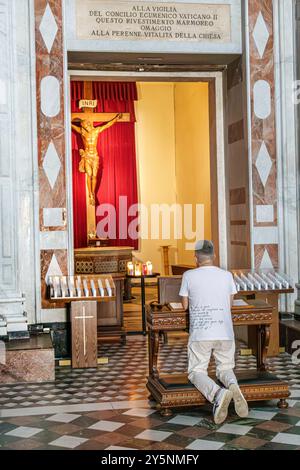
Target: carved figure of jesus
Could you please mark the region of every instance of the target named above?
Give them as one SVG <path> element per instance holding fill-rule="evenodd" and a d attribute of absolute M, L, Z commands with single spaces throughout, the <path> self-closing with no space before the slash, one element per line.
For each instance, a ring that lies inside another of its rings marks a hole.
<path fill-rule="evenodd" d="M 98 138 L 99 134 L 115 124 L 119 120 L 122 118 L 122 114 L 117 114 L 115 118 L 103 125 L 96 128 L 90 120 L 82 120 L 80 127 L 72 122 L 72 129 L 82 136 L 84 147 L 80 152 L 81 159 L 79 165 L 79 171 L 87 174 L 87 184 L 90 204 L 95 206 L 95 193 L 99 168 L 99 162 L 100 160 L 97 148 Z"/>

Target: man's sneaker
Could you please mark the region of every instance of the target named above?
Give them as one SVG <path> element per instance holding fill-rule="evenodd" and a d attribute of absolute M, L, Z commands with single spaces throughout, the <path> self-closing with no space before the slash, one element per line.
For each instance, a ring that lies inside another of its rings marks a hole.
<path fill-rule="evenodd" d="M 231 384 L 228 389 L 232 392 L 235 408 L 235 410 L 238 416 L 244 418 L 248 416 L 249 412 L 247 401 L 245 399 L 238 385 L 236 384 Z"/>
<path fill-rule="evenodd" d="M 214 416 L 214 420 L 215 424 L 221 424 L 226 420 L 228 412 L 228 408 L 233 397 L 233 393 L 229 390 L 225 389 L 221 389 L 218 393 L 218 395 L 214 404 L 213 414 Z"/>

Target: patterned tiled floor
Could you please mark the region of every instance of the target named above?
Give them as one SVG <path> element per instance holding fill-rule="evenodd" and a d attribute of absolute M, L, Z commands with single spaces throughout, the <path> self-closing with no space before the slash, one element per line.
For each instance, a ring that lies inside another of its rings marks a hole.
<path fill-rule="evenodd" d="M 120 449 L 124 448 L 143 449 L 191 449 L 195 450 L 208 449 L 300 449 L 300 367 L 293 364 L 289 355 L 285 354 L 269 362 L 269 367 L 272 372 L 288 381 L 291 387 L 290 408 L 286 410 L 279 410 L 274 402 L 252 404 L 248 419 L 239 419 L 231 409 L 227 422 L 220 427 L 213 424 L 210 407 L 187 409 L 169 418 L 162 418 L 147 400 L 148 393 L 145 387 L 147 374 L 147 350 L 145 337 L 131 337 L 125 346 L 111 345 L 102 348 L 101 354 L 109 359 L 108 365 L 100 365 L 97 369 L 73 370 L 69 368 L 57 368 L 55 383 L 0 386 L 0 448 L 7 449 Z M 186 344 L 180 340 L 175 345 L 163 346 L 160 357 L 160 367 L 163 372 L 176 373 L 186 369 Z M 255 359 L 251 357 L 243 357 L 237 356 L 237 364 L 239 369 L 255 368 Z"/>

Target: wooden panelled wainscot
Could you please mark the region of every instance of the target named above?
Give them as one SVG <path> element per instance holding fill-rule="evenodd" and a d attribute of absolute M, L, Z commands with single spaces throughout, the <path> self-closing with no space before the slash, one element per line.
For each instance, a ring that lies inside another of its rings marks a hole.
<path fill-rule="evenodd" d="M 169 302 L 180 302 L 179 292 L 181 277 L 159 277 L 159 303 L 153 303 L 147 306 L 147 322 L 149 333 L 148 345 L 149 349 L 149 375 L 147 385 L 151 398 L 157 402 L 157 408 L 161 410 L 161 415 L 172 415 L 172 408 L 203 405 L 208 403 L 200 392 L 190 383 L 186 374 L 179 374 L 162 375 L 158 369 L 158 359 L 161 334 L 172 331 L 186 330 L 188 326 L 188 312 L 183 310 L 172 311 L 169 306 Z M 287 409 L 288 405 L 286 400 L 290 395 L 288 385 L 268 372 L 266 361 L 270 335 L 270 329 L 273 319 L 273 307 L 262 300 L 255 300 L 232 308 L 232 318 L 235 326 L 251 325 L 256 328 L 256 336 L 257 346 L 256 350 L 257 370 L 247 372 L 235 370 L 238 380 L 247 401 L 258 401 L 278 399 L 278 407 Z"/>

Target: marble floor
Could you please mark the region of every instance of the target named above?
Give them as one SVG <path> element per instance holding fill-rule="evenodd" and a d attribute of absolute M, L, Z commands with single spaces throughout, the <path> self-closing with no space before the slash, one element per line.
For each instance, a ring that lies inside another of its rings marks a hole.
<path fill-rule="evenodd" d="M 144 449 L 163 450 L 190 449 L 194 450 L 209 449 L 221 450 L 234 449 L 257 449 L 261 450 L 286 449 L 300 450 L 300 367 L 293 364 L 289 355 L 285 354 L 269 361 L 269 367 L 272 372 L 289 382 L 291 390 L 288 410 L 278 410 L 275 402 L 251 403 L 249 418 L 239 419 L 231 408 L 227 422 L 220 426 L 213 424 L 210 406 L 182 410 L 171 417 L 162 417 L 156 411 L 153 403 L 148 401 L 148 393 L 145 387 L 147 374 L 147 347 L 145 337 L 129 337 L 126 346 L 108 345 L 101 348 L 101 355 L 108 358 L 108 364 L 99 365 L 97 369 L 73 370 L 68 367 L 57 368 L 55 383 L 11 385 L 0 386 L 0 449 Z M 160 368 L 163 372 L 174 373 L 182 372 L 186 367 L 186 344 L 183 339 L 162 347 L 160 358 Z M 255 368 L 255 357 L 244 357 L 237 355 L 238 369 L 248 369 Z"/>

